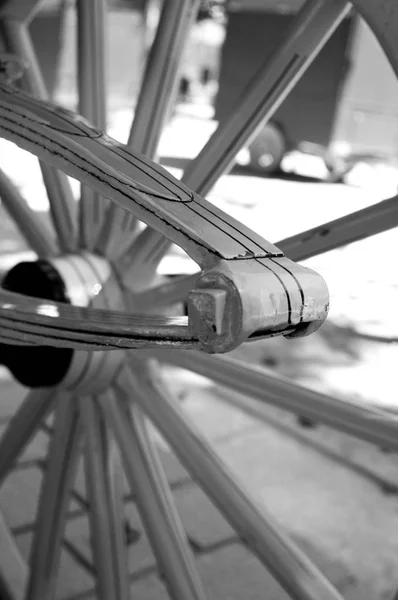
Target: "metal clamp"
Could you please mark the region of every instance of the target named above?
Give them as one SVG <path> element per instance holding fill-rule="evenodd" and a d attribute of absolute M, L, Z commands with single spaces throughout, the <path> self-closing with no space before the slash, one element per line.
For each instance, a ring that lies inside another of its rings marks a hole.
<path fill-rule="evenodd" d="M 295 337 L 307 335 L 317 330 L 327 318 L 329 303 L 329 293 L 325 282 L 319 274 L 282 256 L 268 258 L 229 261 L 221 260 L 216 266 L 204 271 L 197 281 L 194 289 L 189 293 L 188 304 L 189 324 L 192 334 L 198 337 L 204 351 L 211 353 L 228 352 L 246 340 L 282 334 L 286 337 Z"/>

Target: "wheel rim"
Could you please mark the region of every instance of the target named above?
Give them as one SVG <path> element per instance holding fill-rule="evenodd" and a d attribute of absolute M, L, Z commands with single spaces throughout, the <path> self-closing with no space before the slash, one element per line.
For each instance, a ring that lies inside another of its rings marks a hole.
<path fill-rule="evenodd" d="M 120 508 L 122 492 L 120 488 L 121 459 L 131 487 L 139 489 L 137 502 L 171 597 L 184 600 L 205 598 L 190 549 L 146 423 L 147 415 L 173 445 L 196 478 L 238 531 L 292 597 L 303 600 L 341 598 L 318 571 L 284 535 L 265 512 L 252 504 L 231 475 L 217 460 L 157 381 L 159 374 L 149 356 L 182 365 L 185 359 L 166 351 L 127 358 L 118 349 L 112 353 L 77 351 L 66 379 L 67 393 L 60 386 L 53 391 L 31 392 L 2 439 L 0 471 L 3 480 L 45 416 L 53 410 L 55 417 L 54 431 L 38 510 L 36 532 L 28 575 L 25 565 L 20 566 L 19 583 L 13 587 L 4 573 L 11 598 L 22 598 L 21 581 L 25 584 L 29 600 L 55 597 L 56 581 L 68 501 L 82 449 L 82 438 L 86 440 L 84 452 L 98 590 L 99 598 L 127 599 L 129 594 Z M 40 223 L 25 208 L 25 203 L 5 177 L 0 190 L 9 190 L 7 205 L 35 251 L 51 262 L 72 294 L 72 280 L 67 276 L 72 262 L 79 261 L 84 284 L 76 286 L 80 296 L 88 286 L 102 288 L 97 302 L 95 292 L 72 304 L 117 310 L 130 302 L 118 277 L 137 276 L 136 306 L 145 306 L 152 292 L 157 264 L 170 243 L 149 230 L 137 236 L 137 220 L 118 211 L 115 204 L 99 200 L 99 193 L 83 186 L 78 218 L 66 177 L 44 163 L 43 174 L 51 200 L 51 213 L 61 257 Z M 179 55 L 199 2 L 168 2 L 165 7 L 128 142 L 153 159 L 175 81 Z M 103 44 L 105 21 L 105 3 L 84 1 L 77 2 L 80 26 L 80 112 L 102 130 L 106 123 Z M 313 230 L 306 245 L 301 243 L 308 233 L 283 241 L 279 245 L 292 259 L 301 260 L 353 240 L 359 217 L 362 238 L 398 225 L 395 198 L 352 216 Z M 336 410 L 316 415 L 340 430 L 349 414 L 352 418 L 347 431 L 364 439 L 395 446 L 397 424 L 387 414 L 342 403 L 340 420 L 334 421 Z M 227 151 L 222 134 L 208 145 L 183 177 L 187 185 L 205 194 L 234 155 L 234 146 Z M 27 12 L 18 13 L 18 17 L 3 10 L 3 31 L 9 50 L 33 64 L 33 75 L 24 84 L 38 96 L 45 99 L 45 90 L 26 29 Z M 384 28 L 383 11 L 367 0 L 353 2 L 372 27 L 397 71 L 398 59 L 393 24 L 398 24 L 398 10 L 391 0 L 381 7 L 391 15 L 388 27 Z M 347 10 L 345 3 L 311 2 L 303 21 L 313 27 L 323 23 L 326 32 L 336 26 Z M 253 117 L 256 96 L 247 98 L 247 120 L 237 124 L 235 146 L 250 138 L 258 124 L 278 106 L 275 98 L 260 117 Z M 153 304 L 155 308 L 185 297 L 193 278 L 170 287 L 160 285 Z M 198 355 L 192 362 L 186 357 L 188 367 L 216 378 L 219 369 L 209 356 Z M 173 38 L 173 59 L 161 84 L 158 75 L 164 69 L 163 50 L 168 39 Z M 161 100 L 148 107 L 155 81 Z M 264 375 L 251 396 L 258 397 L 261 386 L 273 380 Z M 104 286 L 100 273 L 112 274 L 113 284 Z M 314 417 L 307 395 L 303 394 L 310 417 Z M 130 404 L 127 400 L 132 388 L 137 400 Z M 235 367 L 231 362 L 224 378 L 233 373 Z M 124 236 L 118 245 L 114 240 L 118 232 Z M 208 166 L 218 154 L 216 169 Z M 303 71 L 299 69 L 290 75 L 291 81 Z M 288 85 L 278 92 L 280 97 L 290 89 Z M 325 397 L 325 406 L 330 407 L 334 401 Z M 18 3 L 10 3 L 14 10 L 20 10 Z M 241 375 L 249 381 L 249 369 Z M 332 233 L 322 236 L 327 226 Z M 102 369 L 105 379 L 98 381 Z M 108 260 L 98 256 L 98 249 Z"/>

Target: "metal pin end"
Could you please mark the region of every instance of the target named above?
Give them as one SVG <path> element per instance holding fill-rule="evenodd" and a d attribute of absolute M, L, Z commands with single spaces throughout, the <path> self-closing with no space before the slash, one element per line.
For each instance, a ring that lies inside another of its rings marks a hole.
<path fill-rule="evenodd" d="M 23 59 L 17 56 L 12 54 L 4 53 L 0 52 L 0 82 L 10 84 L 17 80 L 21 78 L 25 72 L 29 67 L 28 63 Z"/>
<path fill-rule="evenodd" d="M 226 307 L 227 290 L 208 288 L 193 289 L 189 294 L 189 298 L 188 302 L 189 308 L 190 326 L 195 333 L 205 335 L 214 334 L 221 335 L 223 331 L 222 327 L 223 323 L 225 307 Z"/>

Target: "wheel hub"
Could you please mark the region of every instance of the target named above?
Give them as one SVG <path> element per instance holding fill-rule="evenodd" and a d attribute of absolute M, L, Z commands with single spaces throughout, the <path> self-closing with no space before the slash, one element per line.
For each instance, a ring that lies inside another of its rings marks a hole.
<path fill-rule="evenodd" d="M 19 263 L 8 272 L 3 279 L 2 286 L 8 290 L 31 296 L 59 302 L 65 302 L 76 306 L 120 310 L 124 310 L 125 305 L 121 286 L 109 262 L 100 256 L 88 253 L 66 255 L 53 259 Z M 58 348 L 43 346 L 27 346 L 0 344 L 0 362 L 8 367 L 18 381 L 29 387 L 47 387 L 57 385 L 62 388 L 85 393 L 97 393 L 106 388 L 114 378 L 124 361 L 124 351 L 100 352 L 76 351 L 66 348 Z"/>

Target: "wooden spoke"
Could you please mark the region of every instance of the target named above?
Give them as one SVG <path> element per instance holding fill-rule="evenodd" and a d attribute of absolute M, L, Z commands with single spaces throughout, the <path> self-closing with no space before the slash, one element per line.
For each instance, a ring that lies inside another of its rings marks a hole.
<path fill-rule="evenodd" d="M 300 261 L 366 238 L 389 230 L 398 226 L 398 196 L 389 199 L 317 227 L 280 241 L 278 245 L 289 258 Z"/>
<path fill-rule="evenodd" d="M 179 406 L 168 393 L 163 382 L 159 380 L 159 375 L 139 359 L 130 372 L 125 371 L 121 389 L 126 399 L 132 400 L 132 392 L 135 401 L 157 427 L 183 464 L 234 528 L 242 539 L 270 571 L 286 591 L 294 600 L 343 600 L 340 595 L 317 569 L 284 533 L 264 507 L 250 498 L 236 478 L 221 461 L 204 438 L 183 413 Z"/>
<path fill-rule="evenodd" d="M 57 392 L 51 389 L 41 389 L 28 393 L 26 398 L 13 416 L 2 436 L 0 442 L 0 482 L 3 482 L 5 478 L 37 431 L 40 425 L 43 421 L 50 411 L 55 401 Z"/>
<path fill-rule="evenodd" d="M 115 513 L 115 508 L 121 508 L 121 497 L 115 496 L 123 491 L 114 487 L 115 482 L 113 469 L 116 465 L 115 460 L 117 452 L 114 442 L 109 436 L 106 425 L 101 417 L 99 409 L 92 398 L 86 397 L 80 400 L 79 405 L 83 423 L 86 441 L 85 454 L 85 468 L 90 508 L 89 514 L 91 524 L 92 548 L 97 574 L 97 588 L 99 600 L 107 600 L 111 598 L 117 600 L 129 600 L 127 557 L 123 534 L 123 512 Z M 111 394 L 104 394 L 104 403 L 111 401 Z"/>
<path fill-rule="evenodd" d="M 28 573 L 28 568 L 17 547 L 14 539 L 5 522 L 2 514 L 0 512 L 0 593 L 2 600 L 23 600 L 24 596 Z"/>
<path fill-rule="evenodd" d="M 131 308 L 138 312 L 148 312 L 155 313 L 161 310 L 162 308 L 171 306 L 178 303 L 187 301 L 189 291 L 193 288 L 200 273 L 196 273 L 193 275 L 176 277 L 154 287 L 136 294 L 131 297 Z"/>
<path fill-rule="evenodd" d="M 69 251 L 75 249 L 75 203 L 69 182 L 65 174 L 56 170 L 45 162 L 41 162 L 40 165 L 50 204 L 50 210 L 53 222 L 58 238 L 60 248 L 64 251 Z M 26 61 L 28 67 L 24 74 L 22 81 L 24 88 L 39 98 L 47 100 L 48 95 L 27 27 L 22 23 L 10 19 L 2 22 L 2 31 L 6 44 L 7 50 Z"/>
<path fill-rule="evenodd" d="M 27 243 L 39 257 L 50 257 L 57 254 L 57 246 L 51 232 L 41 217 L 30 208 L 18 190 L 12 183 L 3 171 L 0 168 L 0 197 L 5 208 L 16 224 L 20 232 Z"/>
<path fill-rule="evenodd" d="M 77 11 L 78 67 L 79 112 L 95 126 L 106 132 L 107 116 L 106 62 L 106 17 L 107 9 L 106 0 L 77 0 Z M 79 233 L 81 246 L 90 250 L 96 245 L 99 233 L 104 222 L 109 203 L 96 192 L 83 184 L 81 191 L 81 195 L 79 207 Z"/>
<path fill-rule="evenodd" d="M 104 397 L 100 403 L 111 424 L 122 453 L 126 472 L 131 488 L 135 491 L 138 508 L 140 512 L 162 575 L 173 599 L 178 600 L 206 600 L 187 539 L 177 512 L 176 507 L 154 444 L 150 437 L 144 417 L 137 405 L 132 405 L 130 411 L 126 413 L 125 400 L 118 390 L 118 401 L 109 402 Z"/>
<path fill-rule="evenodd" d="M 363 440 L 396 451 L 398 447 L 397 435 L 398 427 L 398 418 L 390 413 L 352 401 L 344 400 L 305 388 L 268 370 L 248 365 L 231 357 L 223 356 L 211 356 L 197 352 L 157 352 L 151 351 L 151 355 L 157 357 L 163 361 L 187 369 L 211 379 L 218 384 L 228 387 L 239 393 L 255 398 L 259 405 L 259 412 L 262 404 L 269 404 L 296 414 L 302 415 L 312 421 L 319 422 Z M 253 403 L 231 397 L 231 403 L 248 412 L 252 412 Z"/>
<path fill-rule="evenodd" d="M 63 395 L 59 397 L 55 415 L 54 433 L 51 440 L 45 472 L 41 491 L 34 538 L 30 556 L 30 575 L 26 597 L 30 600 L 37 600 L 50 599 L 55 597 L 62 541 L 70 498 L 70 494 L 74 481 L 80 452 L 81 428 L 76 407 L 71 397 Z"/>
<path fill-rule="evenodd" d="M 0 19 L 10 19 L 22 22 L 29 22 L 34 16 L 40 7 L 41 0 L 2 0 L 0 7 Z"/>
<path fill-rule="evenodd" d="M 166 0 L 164 3 L 155 39 L 152 45 L 143 79 L 143 84 L 136 104 L 134 119 L 128 141 L 128 145 L 150 158 L 154 158 L 163 126 L 176 90 L 181 60 L 191 27 L 200 5 L 199 0 Z"/>

